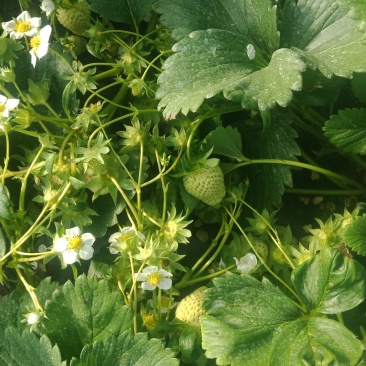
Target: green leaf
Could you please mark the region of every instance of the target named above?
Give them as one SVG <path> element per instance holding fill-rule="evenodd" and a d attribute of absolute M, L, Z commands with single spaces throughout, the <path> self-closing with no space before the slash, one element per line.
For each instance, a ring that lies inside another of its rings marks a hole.
<path fill-rule="evenodd" d="M 236 275 L 231 272 L 214 280 L 215 287 L 205 291 L 204 306 L 207 314 L 201 317 L 202 335 L 202 343 L 207 358 L 216 358 L 216 363 L 220 365 L 245 366 L 274 365 L 298 366 L 303 365 L 332 365 L 336 366 L 351 365 L 356 365 L 362 355 L 363 349 L 362 344 L 347 328 L 333 320 L 316 317 L 303 317 L 297 307 L 277 288 L 265 279 L 261 282 L 248 275 Z"/>
<path fill-rule="evenodd" d="M 273 339 L 279 334 L 286 323 L 297 319 L 301 314 L 292 302 L 266 279 L 261 282 L 248 275 L 236 275 L 230 272 L 214 281 L 215 287 L 205 291 L 204 307 L 208 313 L 201 317 L 202 337 L 202 345 L 206 352 L 206 358 L 217 358 L 217 364 L 224 365 L 228 364 L 240 366 L 246 365 L 255 366 L 267 364 L 268 357 Z"/>
<path fill-rule="evenodd" d="M 40 366 L 66 366 L 66 362 L 62 362 L 60 352 L 56 344 L 54 347 L 46 336 L 42 336 L 40 339 L 33 333 L 29 332 L 29 330 L 25 330 L 22 334 L 14 327 L 8 327 L 4 334 L 0 334 L 0 366 L 31 366 L 35 365 Z"/>
<path fill-rule="evenodd" d="M 325 124 L 324 131 L 325 129 L 325 136 L 336 146 L 346 152 L 356 154 L 366 154 L 366 109 L 348 109 L 339 111 L 337 115 L 333 115 Z"/>
<path fill-rule="evenodd" d="M 2 228 L 0 228 L 0 258 L 1 258 L 5 255 L 6 251 L 6 238 L 5 236 Z M 2 282 L 1 279 L 0 282 Z"/>
<path fill-rule="evenodd" d="M 343 7 L 349 11 L 348 15 L 353 19 L 366 21 L 366 3 L 362 0 L 337 0 L 338 4 Z"/>
<path fill-rule="evenodd" d="M 302 87 L 302 80 L 301 73 L 306 70 L 306 65 L 296 53 L 289 49 L 279 49 L 274 52 L 271 60 L 268 66 L 245 77 L 240 82 L 229 85 L 224 90 L 224 95 L 227 99 L 240 101 L 243 107 L 252 108 L 258 108 L 263 111 L 274 107 L 276 103 L 283 107 L 287 106 L 292 99 L 293 94 L 292 91 L 299 91 Z"/>
<path fill-rule="evenodd" d="M 366 291 L 366 271 L 358 262 L 345 256 L 338 250 L 331 248 L 326 248 L 317 255 L 305 262 L 299 267 L 294 270 L 292 274 L 292 280 L 296 288 L 299 295 L 309 310 L 314 310 L 321 313 L 328 314 L 334 314 L 343 312 L 351 309 L 355 307 L 365 299 Z"/>
<path fill-rule="evenodd" d="M 9 219 L 9 220 L 13 218 L 12 202 L 11 201 L 7 187 L 4 184 L 0 183 L 0 218 L 5 219 Z"/>
<path fill-rule="evenodd" d="M 221 126 L 219 126 L 208 135 L 205 139 L 209 145 L 213 147 L 213 153 L 226 156 L 239 161 L 243 160 L 241 136 L 237 129 L 233 128 L 229 126 L 225 128 Z"/>
<path fill-rule="evenodd" d="M 271 355 L 271 361 L 270 365 L 284 365 L 288 366 L 313 365 L 330 365 L 334 366 L 357 365 L 363 352 L 362 348 L 362 344 L 347 328 L 335 321 L 324 318 L 313 317 L 306 321 L 300 320 L 293 322 L 284 328 L 273 344 Z"/>
<path fill-rule="evenodd" d="M 301 154 L 294 139 L 298 135 L 292 128 L 287 116 L 273 113 L 271 124 L 264 132 L 260 123 L 249 122 L 243 128 L 242 133 L 244 155 L 250 159 L 267 159 L 288 160 L 296 161 L 296 156 Z M 273 206 L 277 207 L 281 201 L 281 197 L 284 192 L 284 186 L 292 186 L 291 166 L 273 163 L 263 164 L 255 164 L 255 160 L 253 160 L 253 164 L 246 166 L 242 174 L 249 179 L 248 199 L 250 199 L 252 204 L 259 210 Z"/>
<path fill-rule="evenodd" d="M 366 57 L 366 45 L 362 44 L 363 38 L 363 33 L 358 30 L 360 26 L 360 22 L 352 19 L 347 15 L 347 11 L 341 8 L 337 3 L 332 0 L 319 1 L 317 0 L 299 0 L 296 5 L 294 1 L 288 0 L 284 10 L 284 18 L 282 22 L 281 37 L 281 45 L 285 47 L 295 47 L 299 49 L 299 53 L 304 57 L 312 68 L 318 68 L 325 76 L 329 78 L 334 74 L 343 77 L 351 78 L 353 72 L 361 72 L 366 71 L 366 65 L 364 61 Z"/>
<path fill-rule="evenodd" d="M 110 335 L 119 335 L 125 330 L 130 328 L 132 323 L 132 317 L 130 307 L 124 306 L 124 302 L 120 292 L 116 290 L 112 291 L 107 281 L 101 280 L 100 282 L 96 277 L 86 278 L 84 275 L 77 278 L 74 286 L 70 281 L 54 292 L 52 299 L 45 307 L 45 311 L 47 318 L 43 322 L 44 329 L 42 330 L 53 342 L 57 343 L 60 348 L 63 357 L 68 358 L 72 356 L 78 356 L 85 345 L 104 338 Z"/>
<path fill-rule="evenodd" d="M 360 255 L 366 256 L 366 216 L 359 216 L 353 221 L 344 229 L 342 233 L 342 237 L 347 246 L 355 252 Z"/>
<path fill-rule="evenodd" d="M 181 39 L 187 36 L 192 32 L 198 30 L 219 29 L 247 36 L 251 39 L 251 43 L 256 44 L 270 53 L 279 47 L 279 35 L 277 31 L 276 14 L 276 7 L 271 4 L 269 0 L 249 1 L 242 0 L 234 1 L 210 0 L 201 0 L 198 2 L 194 0 L 158 0 L 153 8 L 158 12 L 163 14 L 159 20 L 169 28 L 173 28 L 173 36 L 177 39 Z"/>
<path fill-rule="evenodd" d="M 352 89 L 355 95 L 359 100 L 365 104 L 366 104 L 366 73 L 355 73 L 353 78 L 351 80 Z"/>
<path fill-rule="evenodd" d="M 70 366 L 124 366 L 128 365 L 141 366 L 174 366 L 179 364 L 178 360 L 174 357 L 173 351 L 167 348 L 165 350 L 161 340 L 155 339 L 148 340 L 146 333 L 138 333 L 135 337 L 130 331 L 126 331 L 117 337 L 111 335 L 102 341 L 98 341 L 85 347 L 81 354 L 80 360 L 73 359 Z"/>
<path fill-rule="evenodd" d="M 10 325 L 17 326 L 20 319 L 18 317 L 19 308 L 21 293 L 17 291 L 13 291 L 8 295 L 3 297 L 0 302 L 0 330 L 2 328 L 4 329 Z M 0 335 L 2 332 L 0 331 Z"/>
<path fill-rule="evenodd" d="M 131 25 L 135 25 L 139 24 L 152 9 L 152 6 L 155 0 L 145 0 L 141 2 L 140 0 L 90 0 L 90 9 L 94 12 L 100 15 L 105 19 L 121 23 L 125 23 Z"/>

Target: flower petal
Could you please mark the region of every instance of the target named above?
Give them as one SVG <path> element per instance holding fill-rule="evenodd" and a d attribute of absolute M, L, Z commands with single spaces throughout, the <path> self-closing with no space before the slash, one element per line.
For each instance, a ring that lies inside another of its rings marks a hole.
<path fill-rule="evenodd" d="M 158 272 L 158 267 L 156 266 L 150 266 L 148 267 L 147 267 L 143 269 L 143 273 L 147 274 L 156 273 Z"/>
<path fill-rule="evenodd" d="M 18 99 L 14 99 L 10 98 L 9 100 L 8 98 L 5 104 L 6 108 L 9 110 L 15 109 L 19 104 L 20 100 Z"/>
<path fill-rule="evenodd" d="M 142 289 L 145 290 L 151 291 L 155 290 L 157 286 L 151 285 L 146 282 L 143 282 L 141 285 Z"/>
<path fill-rule="evenodd" d="M 159 282 L 158 286 L 160 289 L 167 290 L 171 288 L 172 286 L 172 279 L 168 278 L 164 278 Z"/>
<path fill-rule="evenodd" d="M 14 30 L 15 25 L 15 21 L 13 20 L 6 22 L 2 22 L 2 27 L 4 30 L 9 32 Z"/>
<path fill-rule="evenodd" d="M 147 279 L 147 274 L 145 273 L 140 273 L 137 277 L 137 281 L 146 281 Z"/>
<path fill-rule="evenodd" d="M 78 254 L 77 252 L 73 250 L 67 249 L 62 254 L 63 259 L 66 264 L 72 264 L 76 262 L 78 258 Z"/>
<path fill-rule="evenodd" d="M 160 268 L 159 273 L 165 277 L 169 277 L 173 276 L 171 273 L 166 271 L 167 270 L 161 269 Z"/>
<path fill-rule="evenodd" d="M 95 240 L 94 234 L 93 236 L 91 233 L 85 233 L 83 234 L 82 234 L 81 238 L 83 242 L 84 245 L 88 246 L 92 246 Z"/>
<path fill-rule="evenodd" d="M 68 240 L 64 237 L 60 237 L 62 238 L 58 238 L 54 243 L 54 250 L 56 250 L 58 252 L 64 252 L 67 248 L 68 244 Z"/>
<path fill-rule="evenodd" d="M 113 234 L 112 234 L 109 239 L 108 242 L 111 243 L 117 243 L 118 241 L 118 237 L 119 239 L 122 235 L 121 232 L 117 232 Z"/>
<path fill-rule="evenodd" d="M 73 227 L 75 228 L 67 229 L 66 230 L 66 235 L 67 237 L 71 237 L 80 236 L 81 232 L 80 228 L 78 227 Z"/>
<path fill-rule="evenodd" d="M 81 259 L 86 260 L 88 260 L 92 258 L 94 251 L 94 250 L 91 246 L 85 245 L 79 250 L 79 255 Z"/>

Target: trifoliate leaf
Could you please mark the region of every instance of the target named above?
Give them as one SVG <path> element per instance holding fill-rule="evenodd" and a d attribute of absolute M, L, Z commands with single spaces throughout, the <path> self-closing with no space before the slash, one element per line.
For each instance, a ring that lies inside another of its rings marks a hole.
<path fill-rule="evenodd" d="M 366 109 L 348 109 L 339 111 L 337 115 L 333 115 L 325 124 L 324 131 L 325 129 L 325 136 L 336 146 L 346 152 L 356 154 L 366 154 Z"/>
<path fill-rule="evenodd" d="M 18 58 L 16 52 L 22 50 L 23 46 L 18 42 L 17 42 L 10 38 L 6 38 L 2 36 L 1 38 L 0 36 L 0 64 L 1 68 L 4 64 L 8 64 L 13 60 Z"/>
<path fill-rule="evenodd" d="M 366 291 L 366 272 L 362 266 L 356 261 L 345 256 L 338 250 L 331 248 L 326 248 L 317 255 L 303 263 L 302 265 L 294 270 L 292 274 L 292 280 L 296 288 L 298 293 L 309 310 L 314 310 L 321 313 L 328 314 L 334 314 L 343 312 L 351 309 L 355 307 L 365 299 Z"/>
<path fill-rule="evenodd" d="M 359 216 L 347 226 L 342 233 L 343 240 L 350 249 L 360 255 L 366 256 L 366 216 Z"/>
<path fill-rule="evenodd" d="M 277 288 L 265 279 L 261 282 L 248 275 L 237 275 L 229 273 L 214 280 L 214 288 L 206 290 L 204 305 L 207 313 L 201 317 L 202 337 L 202 346 L 206 351 L 205 355 L 209 358 L 216 358 L 216 363 L 220 365 L 245 366 L 272 365 L 314 365 L 322 363 L 326 365 L 356 365 L 362 355 L 363 349 L 362 344 L 346 327 L 335 321 L 318 317 L 303 317 L 297 306 Z"/>
<path fill-rule="evenodd" d="M 81 354 L 80 360 L 73 359 L 70 366 L 123 366 L 127 365 L 142 366 L 175 366 L 179 364 L 178 360 L 174 357 L 173 351 L 167 348 L 165 350 L 161 340 L 155 339 L 148 340 L 147 334 L 143 333 L 139 333 L 134 336 L 131 331 L 125 331 L 119 337 L 111 336 L 102 341 L 98 341 L 90 345 L 85 346 Z"/>
<path fill-rule="evenodd" d="M 252 41 L 270 53 L 279 47 L 279 35 L 277 31 L 276 14 L 276 8 L 269 0 L 251 1 L 246 1 L 242 0 L 234 1 L 210 0 L 201 0 L 198 2 L 194 0 L 158 0 L 153 8 L 158 12 L 162 14 L 160 21 L 166 26 L 173 29 L 173 36 L 177 39 L 181 39 L 190 33 L 197 30 L 218 29 L 224 30 L 249 37 Z"/>
<path fill-rule="evenodd" d="M 229 157 L 238 161 L 242 161 L 243 157 L 242 150 L 242 145 L 241 136 L 237 129 L 233 128 L 229 126 L 225 128 L 221 126 L 219 126 L 208 135 L 205 139 L 209 145 L 213 147 L 213 153 Z"/>
<path fill-rule="evenodd" d="M 62 363 L 60 352 L 57 345 L 53 346 L 47 336 L 43 335 L 40 339 L 33 333 L 26 330 L 21 334 L 15 327 L 8 327 L 3 334 L 0 334 L 0 366 L 28 366 L 32 365 L 45 366 L 66 366 L 66 361 Z"/>
<path fill-rule="evenodd" d="M 132 321 L 132 317 L 130 308 L 124 305 L 123 297 L 119 291 L 113 291 L 106 280 L 98 281 L 97 277 L 86 278 L 85 276 L 81 276 L 76 279 L 74 286 L 70 281 L 54 292 L 52 299 L 45 307 L 45 311 L 47 318 L 43 320 L 43 326 L 42 333 L 44 333 L 54 342 L 58 344 L 64 358 L 70 358 L 73 356 L 78 356 L 85 345 L 104 338 L 110 335 L 118 335 L 131 327 Z"/>
<path fill-rule="evenodd" d="M 293 130 L 287 117 L 280 114 L 273 114 L 271 124 L 264 132 L 260 123 L 256 123 L 248 122 L 243 128 L 242 134 L 244 155 L 250 159 L 274 159 L 273 163 L 258 164 L 253 161 L 253 164 L 247 165 L 243 171 L 242 176 L 249 179 L 248 197 L 249 201 L 258 209 L 269 208 L 273 204 L 276 208 L 281 201 L 281 197 L 284 192 L 284 186 L 292 187 L 292 181 L 291 166 L 284 164 L 276 164 L 282 160 L 287 160 L 296 161 L 296 157 L 300 152 L 295 140 L 297 133 Z"/>
<path fill-rule="evenodd" d="M 94 12 L 98 14 L 103 18 L 109 20 L 121 23 L 125 23 L 131 25 L 135 25 L 139 24 L 152 9 L 152 6 L 155 0 L 145 0 L 141 2 L 140 0 L 90 0 L 90 9 Z"/>
<path fill-rule="evenodd" d="M 214 281 L 215 288 L 206 289 L 204 307 L 208 314 L 201 316 L 202 338 L 202 344 L 208 358 L 217 358 L 217 364 L 250 365 L 254 366 L 267 364 L 268 355 L 271 348 L 271 344 L 277 333 L 281 332 L 283 325 L 298 318 L 301 314 L 294 304 L 267 280 L 260 282 L 251 276 L 228 274 Z"/>
<path fill-rule="evenodd" d="M 293 366 L 308 365 L 332 365 L 336 366 L 351 365 L 358 365 L 362 352 L 361 350 L 362 344 L 348 329 L 339 323 L 330 319 L 315 317 L 311 317 L 306 321 L 298 320 L 289 324 L 278 336 L 273 344 L 271 355 L 271 365 L 289 365 Z"/>
<path fill-rule="evenodd" d="M 301 50 L 300 52 L 311 67 L 319 69 L 325 76 L 329 78 L 334 74 L 343 77 L 351 78 L 353 72 L 361 72 L 366 71 L 366 65 L 364 61 L 366 57 L 366 45 L 362 44 L 363 37 L 363 33 L 358 30 L 360 26 L 360 22 L 352 19 L 347 14 L 347 10 L 340 7 L 337 3 L 332 0 L 319 1 L 317 0 L 301 0 L 297 2 L 291 0 L 286 3 L 284 11 L 284 18 L 282 22 L 281 37 L 281 45 L 285 47 L 295 47 Z"/>

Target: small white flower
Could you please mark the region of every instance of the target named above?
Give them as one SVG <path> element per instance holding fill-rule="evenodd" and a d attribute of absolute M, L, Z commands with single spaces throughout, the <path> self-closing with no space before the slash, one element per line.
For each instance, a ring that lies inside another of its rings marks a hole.
<path fill-rule="evenodd" d="M 161 289 L 166 290 L 170 289 L 172 285 L 172 280 L 170 277 L 173 275 L 163 269 L 158 270 L 158 266 L 151 266 L 145 268 L 137 277 L 137 281 L 142 281 L 142 286 L 141 284 L 142 289 L 151 291 L 156 289 L 156 287 Z"/>
<path fill-rule="evenodd" d="M 88 260 L 92 258 L 94 251 L 92 246 L 96 238 L 90 233 L 85 233 L 81 234 L 81 231 L 79 227 L 75 227 L 70 229 L 66 229 L 66 234 L 54 242 L 54 250 L 60 253 L 65 264 L 72 264 L 80 258 L 84 260 Z"/>
<path fill-rule="evenodd" d="M 5 118 L 9 117 L 9 112 L 17 107 L 19 103 L 19 99 L 14 99 L 8 98 L 2 95 L 0 95 L 0 117 L 5 117 Z"/>
<path fill-rule="evenodd" d="M 30 325 L 34 325 L 38 323 L 40 319 L 40 315 L 37 313 L 30 313 L 26 315 L 27 319 L 27 323 Z"/>
<path fill-rule="evenodd" d="M 51 32 L 52 29 L 50 25 L 47 25 L 41 29 L 37 35 L 31 38 L 30 42 L 31 48 L 30 52 L 31 56 L 31 62 L 33 66 L 34 67 L 35 67 L 37 59 L 38 58 L 39 59 L 46 55 L 48 50 L 48 45 L 49 39 Z"/>
<path fill-rule="evenodd" d="M 241 260 L 238 260 L 235 256 L 234 258 L 237 268 L 238 271 L 244 274 L 248 273 L 257 266 L 257 259 L 255 255 L 251 253 L 249 253 L 244 256 L 239 259 Z"/>
<path fill-rule="evenodd" d="M 137 231 L 132 227 L 129 226 L 124 228 L 119 232 L 117 232 L 111 235 L 108 241 L 111 244 L 109 248 L 111 254 L 116 254 L 121 253 L 125 250 L 128 249 L 129 245 L 133 239 L 137 239 L 137 243 L 133 243 L 136 244 L 145 240 L 145 235 L 140 232 Z"/>
<path fill-rule="evenodd" d="M 47 17 L 48 16 L 55 10 L 55 5 L 53 1 L 51 0 L 43 0 L 41 6 L 41 10 L 45 12 Z"/>
<path fill-rule="evenodd" d="M 253 60 L 255 57 L 256 52 L 254 46 L 252 44 L 248 44 L 246 48 L 247 52 L 247 57 L 248 55 L 249 60 Z"/>
<path fill-rule="evenodd" d="M 23 36 L 32 37 L 37 34 L 38 30 L 41 25 L 41 18 L 35 17 L 33 19 L 27 11 L 23 11 L 17 18 L 7 22 L 2 22 L 2 26 L 5 31 L 10 32 L 10 37 L 14 39 L 19 39 L 23 37 Z"/>

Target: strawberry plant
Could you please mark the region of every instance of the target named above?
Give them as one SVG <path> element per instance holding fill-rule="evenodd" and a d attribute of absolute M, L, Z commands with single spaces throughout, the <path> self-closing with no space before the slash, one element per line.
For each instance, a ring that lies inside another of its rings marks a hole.
<path fill-rule="evenodd" d="M 365 216 L 366 72 L 365 4 L 351 0 L 37 0 L 1 1 L 0 10 L 0 365 L 180 365 L 361 365 L 365 362 L 366 230 Z"/>

